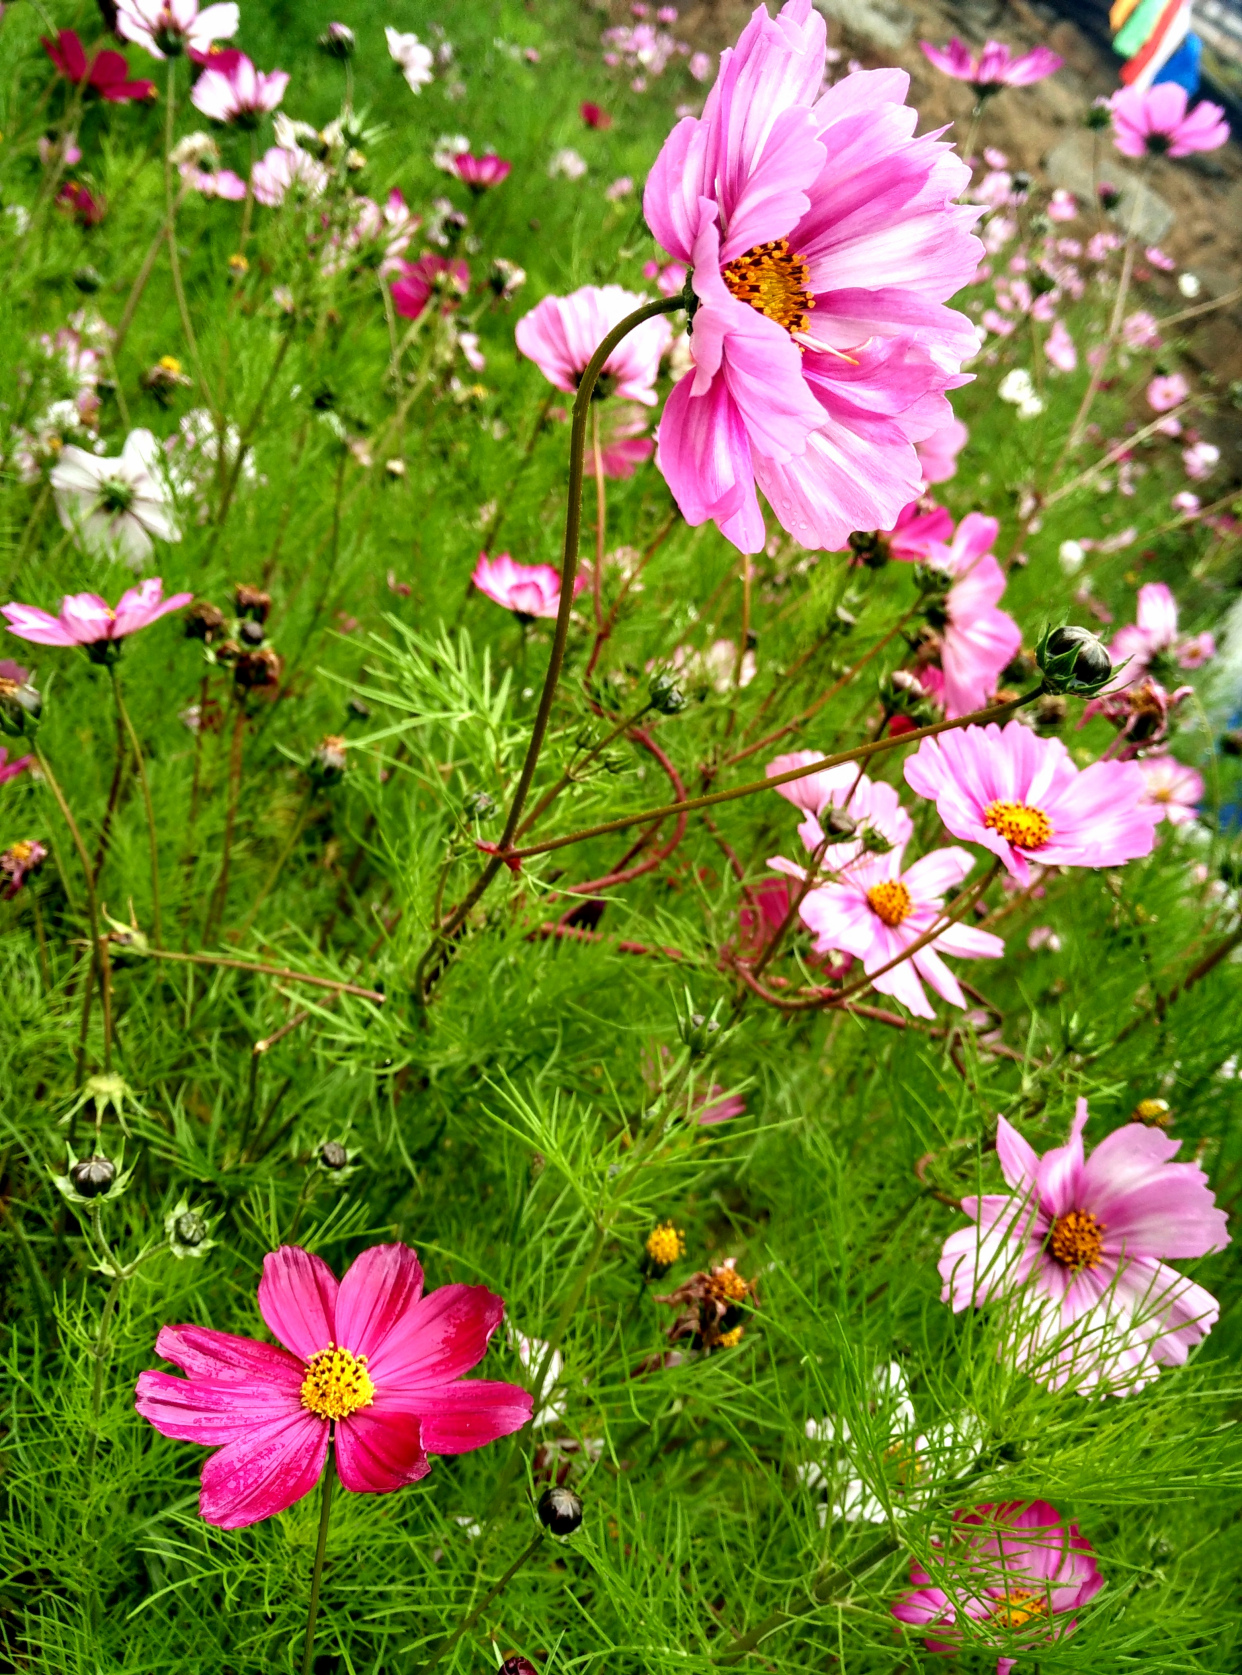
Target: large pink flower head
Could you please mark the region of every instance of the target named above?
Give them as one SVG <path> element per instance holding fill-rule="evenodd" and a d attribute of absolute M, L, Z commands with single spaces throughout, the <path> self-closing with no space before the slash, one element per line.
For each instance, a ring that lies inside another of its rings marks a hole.
<path fill-rule="evenodd" d="M 609 331 L 651 299 L 614 285 L 585 286 L 565 297 L 547 296 L 518 323 L 515 334 L 518 350 L 535 364 L 554 387 L 571 394 L 576 391 L 589 361 Z M 593 391 L 598 398 L 611 394 L 649 406 L 656 404 L 655 388 L 661 360 L 671 341 L 671 330 L 665 317 L 657 316 L 636 328 L 611 352 Z"/>
<path fill-rule="evenodd" d="M 1088 1604 L 1105 1584 L 1089 1541 L 1049 1503 L 1013 1501 L 955 1512 L 951 1537 L 926 1568 L 912 1559 L 911 1579 L 915 1589 L 890 1608 L 899 1620 L 930 1631 L 925 1643 L 929 1650 L 953 1654 L 964 1644 L 1001 1643 L 1019 1650 L 1074 1632 L 1076 1619 L 1059 1620 Z M 997 1659 L 997 1675 L 1009 1675 L 1016 1660 L 1004 1654 Z M 973 1625 L 973 1632 L 960 1627 L 959 1613 Z"/>
<path fill-rule="evenodd" d="M 905 779 L 918 794 L 935 801 L 942 822 L 956 837 L 979 844 L 998 856 L 1010 874 L 1023 886 L 1029 882 L 1031 860 L 1042 866 L 1112 866 L 1151 853 L 1158 816 L 1144 801 L 1146 784 L 1137 764 L 1099 761 L 1080 771 L 1059 739 L 1042 739 L 1015 719 L 1006 725 L 973 726 L 924 739 L 905 765 Z"/>
<path fill-rule="evenodd" d="M 278 70 L 268 73 L 258 71 L 250 59 L 243 53 L 221 54 L 216 64 L 227 57 L 227 65 L 222 68 L 213 66 L 204 70 L 192 88 L 191 101 L 198 110 L 212 120 L 247 130 L 257 128 L 262 118 L 280 105 L 290 79 L 288 73 Z"/>
<path fill-rule="evenodd" d="M 557 617 L 560 601 L 560 575 L 552 566 L 519 564 L 506 551 L 493 559 L 481 552 L 472 578 L 473 584 L 490 599 L 508 609 L 523 622 Z M 575 597 L 586 584 L 584 577 L 576 577 L 574 587 Z"/>
<path fill-rule="evenodd" d="M 922 473 L 915 447 L 952 417 L 944 392 L 964 382 L 959 365 L 978 350 L 973 325 L 943 305 L 975 273 L 983 248 L 969 232 L 981 210 L 953 202 L 970 180 L 967 166 L 933 136 L 913 137 L 918 114 L 903 103 L 909 78 L 898 69 L 851 73 L 821 94 L 826 25 L 809 0 L 789 0 L 775 21 L 759 6 L 734 49 L 725 52 L 701 118 L 686 117 L 672 130 L 648 178 L 643 204 L 650 231 L 673 258 L 691 267 L 695 304 L 690 341 L 694 366 L 670 394 L 659 429 L 658 462 L 688 523 L 711 521 L 743 552 L 759 552 L 766 538 L 755 487 L 761 488 L 783 526 L 805 547 L 841 550 L 852 530 L 888 529 L 921 488 Z"/>
<path fill-rule="evenodd" d="M 1061 68 L 1065 60 L 1046 46 L 1037 46 L 1022 54 L 1014 54 L 1007 44 L 988 40 L 976 59 L 964 42 L 955 36 L 947 47 L 939 48 L 927 42 L 920 42 L 923 53 L 934 66 L 950 77 L 968 83 L 979 98 L 986 98 L 1009 86 L 1027 86 L 1044 79 Z"/>
<path fill-rule="evenodd" d="M 938 639 L 939 667 L 929 666 L 919 671 L 922 684 L 942 703 L 947 717 L 955 719 L 983 707 L 995 693 L 1001 674 L 1021 645 L 1021 631 L 1014 619 L 996 607 L 1006 587 L 1006 578 L 991 550 L 999 528 L 998 520 L 970 512 L 949 542 L 931 542 L 923 561 L 931 571 L 942 573 L 951 584 L 926 607 L 925 614 Z"/>
<path fill-rule="evenodd" d="M 125 39 L 143 46 L 156 60 L 178 55 L 192 48 L 200 52 L 208 51 L 214 42 L 236 35 L 240 19 L 239 6 L 232 0 L 224 0 L 200 10 L 197 0 L 116 0 L 116 31 Z"/>
<path fill-rule="evenodd" d="M 1165 583 L 1149 583 L 1138 589 L 1135 625 L 1120 628 L 1109 648 L 1109 655 L 1114 665 L 1124 664 L 1108 690 L 1116 691 L 1139 682 L 1152 670 L 1158 672 L 1171 661 L 1185 669 L 1198 669 L 1215 654 L 1215 640 L 1210 633 L 1178 637 L 1179 614 L 1176 599 Z"/>
<path fill-rule="evenodd" d="M 85 646 L 93 662 L 111 662 L 122 640 L 192 601 L 193 594 L 185 591 L 163 599 L 161 578 L 150 578 L 122 594 L 115 611 L 97 594 L 85 593 L 63 597 L 60 614 L 56 618 L 39 608 L 14 602 L 0 608 L 11 632 L 30 643 L 60 647 Z"/>
<path fill-rule="evenodd" d="M 1110 101 L 1116 148 L 1126 156 L 1163 155 L 1178 158 L 1197 152 L 1218 149 L 1229 140 L 1230 130 L 1222 107 L 1203 100 L 1187 113 L 1188 95 L 1186 89 L 1174 82 L 1162 82 L 1148 89 L 1131 86 L 1118 89 Z"/>
<path fill-rule="evenodd" d="M 519 1429 L 531 1417 L 532 1396 L 512 1383 L 462 1379 L 482 1358 L 505 1310 L 502 1299 L 483 1287 L 452 1283 L 424 1296 L 423 1273 L 415 1251 L 400 1243 L 372 1247 L 359 1256 L 339 1283 L 321 1257 L 286 1245 L 266 1257 L 257 1300 L 264 1321 L 282 1347 L 187 1324 L 161 1329 L 155 1349 L 189 1376 L 147 1371 L 138 1377 L 136 1409 L 165 1436 L 218 1448 L 201 1469 L 200 1513 L 217 1526 L 235 1529 L 275 1515 L 306 1495 L 318 1481 L 332 1442 L 342 1485 L 355 1493 L 388 1493 L 419 1480 L 431 1470 L 427 1454 L 456 1454 L 473 1450 Z"/>
<path fill-rule="evenodd" d="M 1085 1159 L 1081 1135 L 1088 1119 L 1087 1102 L 1079 1098 L 1068 1143 L 1039 1156 L 1003 1117 L 998 1120 L 997 1152 L 1008 1193 L 963 1198 L 962 1208 L 975 1224 L 948 1237 L 941 1256 L 942 1299 L 956 1311 L 997 1301 L 1007 1309 L 1008 1347 L 1016 1362 L 1049 1387 L 1123 1394 L 1152 1381 L 1162 1363 L 1179 1366 L 1216 1321 L 1219 1311 L 1213 1296 L 1165 1263 L 1167 1258 L 1193 1258 L 1224 1249 L 1229 1242 L 1226 1213 L 1218 1208 L 1199 1164 L 1171 1162 L 1181 1142 L 1134 1121 L 1112 1132 Z"/>

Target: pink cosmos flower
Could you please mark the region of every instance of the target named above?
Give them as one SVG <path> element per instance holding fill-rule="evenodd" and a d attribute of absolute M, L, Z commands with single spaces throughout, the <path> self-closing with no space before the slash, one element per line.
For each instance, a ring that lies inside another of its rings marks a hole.
<path fill-rule="evenodd" d="M 879 532 L 885 543 L 888 556 L 896 561 L 922 563 L 926 562 L 933 546 L 953 540 L 954 528 L 952 517 L 946 509 L 928 501 L 915 501 L 903 509 L 892 530 Z"/>
<path fill-rule="evenodd" d="M 864 836 L 868 830 L 878 835 L 895 851 L 900 851 L 913 835 L 913 823 L 901 805 L 895 788 L 860 775 L 855 764 L 846 763 L 773 787 L 778 793 L 806 816 L 797 832 L 808 852 L 814 852 L 826 839 L 822 823 L 829 811 L 843 811 Z M 799 751 L 780 755 L 767 764 L 765 773 L 769 779 L 820 759 L 821 752 Z M 831 846 L 825 866 L 838 867 L 861 852 L 859 840 L 851 840 Z M 776 870 L 800 872 L 785 862 Z"/>
<path fill-rule="evenodd" d="M 587 127 L 594 130 L 606 130 L 612 126 L 612 116 L 593 101 L 586 101 L 580 105 L 580 115 L 582 120 Z"/>
<path fill-rule="evenodd" d="M 998 856 L 1009 873 L 1023 885 L 1029 883 L 1031 859 L 1041 866 L 1111 866 L 1152 852 L 1158 815 L 1144 803 L 1145 781 L 1136 763 L 1098 762 L 1078 771 L 1060 739 L 1042 739 L 1016 719 L 1001 728 L 996 723 L 966 728 L 923 740 L 904 768 L 906 780 L 918 794 L 934 801 L 943 823 L 956 837 L 979 844 Z"/>
<path fill-rule="evenodd" d="M 1189 398 L 1190 388 L 1186 379 L 1180 372 L 1167 375 L 1158 375 L 1152 378 L 1146 390 L 1146 394 L 1149 405 L 1155 413 L 1166 413 Z"/>
<path fill-rule="evenodd" d="M 681 262 L 662 263 L 655 260 L 651 260 L 644 264 L 642 271 L 644 278 L 654 281 L 661 296 L 668 298 L 678 295 L 684 290 L 689 269 Z"/>
<path fill-rule="evenodd" d="M 512 611 L 519 621 L 528 622 L 542 618 L 556 618 L 560 602 L 560 577 L 556 570 L 546 565 L 524 565 L 513 561 L 509 553 L 505 552 L 492 559 L 481 552 L 472 579 L 475 586 L 490 599 Z M 574 593 L 576 597 L 586 584 L 584 577 L 575 578 Z"/>
<path fill-rule="evenodd" d="M 122 54 L 105 48 L 89 60 L 76 31 L 60 30 L 55 42 L 41 36 L 41 43 L 59 73 L 76 86 L 85 86 L 107 102 L 125 103 L 153 99 L 158 95 L 154 83 L 147 80 L 130 81 L 127 61 Z"/>
<path fill-rule="evenodd" d="M 903 103 L 909 78 L 898 69 L 852 73 L 821 93 L 826 25 L 809 0 L 789 0 L 774 21 L 761 5 L 722 64 L 700 118 L 685 116 L 669 135 L 647 180 L 643 209 L 652 234 L 673 258 L 690 266 L 697 303 L 689 345 L 694 366 L 669 395 L 659 429 L 657 461 L 685 518 L 695 526 L 711 519 L 742 552 L 758 552 L 766 539 L 755 487 L 762 489 L 782 525 L 805 547 L 840 550 L 851 531 L 890 527 L 923 479 L 914 448 L 952 417 L 944 392 L 963 382 L 959 365 L 978 350 L 973 325 L 943 305 L 976 272 L 982 248 L 970 232 L 980 209 L 953 202 L 970 180 L 967 166 L 934 137 L 913 138 L 917 114 Z"/>
<path fill-rule="evenodd" d="M 289 82 L 289 75 L 284 71 L 259 72 L 246 54 L 229 52 L 227 65 L 221 66 L 222 54 L 200 75 L 192 90 L 191 101 L 198 110 L 212 120 L 248 130 L 257 128 L 262 118 L 280 105 Z"/>
<path fill-rule="evenodd" d="M 1226 1248 L 1226 1213 L 1218 1208 L 1199 1164 L 1171 1162 L 1181 1143 L 1157 1129 L 1130 1122 L 1107 1136 L 1085 1160 L 1081 1135 L 1088 1118 L 1087 1101 L 1079 1098 L 1068 1143 L 1040 1156 L 1002 1116 L 998 1124 L 997 1153 L 1009 1193 L 963 1198 L 962 1209 L 977 1224 L 948 1236 L 941 1255 L 942 1299 L 956 1311 L 998 1300 L 1009 1310 L 1012 1325 L 1011 1348 L 1019 1365 L 1052 1388 L 1125 1394 L 1156 1378 L 1159 1364 L 1180 1365 L 1219 1317 L 1216 1300 L 1165 1262 L 1169 1258 L 1195 1258 Z"/>
<path fill-rule="evenodd" d="M 1051 221 L 1061 223 L 1076 219 L 1079 213 L 1076 198 L 1067 189 L 1058 187 L 1051 195 L 1046 212 Z"/>
<path fill-rule="evenodd" d="M 1103 714 L 1120 734 L 1121 750 L 1113 752 L 1114 759 L 1125 760 L 1135 758 L 1140 750 L 1149 750 L 1161 743 L 1168 733 L 1170 712 L 1195 691 L 1192 686 L 1184 685 L 1170 692 L 1149 674 L 1130 684 L 1114 688 L 1086 703 L 1079 726 L 1084 726 L 1097 714 Z"/>
<path fill-rule="evenodd" d="M 50 852 L 42 843 L 36 840 L 18 840 L 0 855 L 0 872 L 8 881 L 3 893 L 3 900 L 11 900 L 21 889 L 29 876 L 38 871 Z M 26 758 L 21 765 L 24 766 L 34 758 Z M 0 758 L 5 754 L 0 749 Z"/>
<path fill-rule="evenodd" d="M 1108 650 L 1113 665 L 1125 664 L 1108 690 L 1117 691 L 1135 684 L 1144 678 L 1152 667 L 1171 657 L 1181 668 L 1196 669 L 1215 655 L 1215 639 L 1210 633 L 1178 638 L 1178 607 L 1171 590 L 1163 583 L 1149 583 L 1138 589 L 1135 625 L 1120 628 Z"/>
<path fill-rule="evenodd" d="M 179 171 L 186 184 L 206 197 L 230 201 L 241 201 L 245 199 L 247 190 L 245 181 L 233 171 L 226 169 L 209 169 L 184 165 Z"/>
<path fill-rule="evenodd" d="M 391 285 L 392 298 L 398 314 L 411 320 L 419 317 L 433 296 L 439 298 L 441 314 L 449 315 L 469 292 L 470 276 L 468 265 L 462 259 L 448 259 L 434 253 L 426 253 L 413 262 L 398 263 L 400 275 Z"/>
<path fill-rule="evenodd" d="M 908 946 L 932 928 L 943 915 L 945 892 L 959 885 L 976 863 L 966 850 L 955 848 L 935 850 L 902 871 L 902 846 L 879 856 L 860 851 L 842 865 L 831 848 L 823 865 L 839 869 L 833 879 L 810 890 L 800 905 L 800 918 L 814 934 L 817 954 L 839 949 L 860 959 L 868 976 L 901 957 Z M 999 937 L 957 922 L 909 958 L 874 977 L 873 988 L 900 1001 L 915 1017 L 935 1017 L 919 978 L 924 978 L 938 995 L 963 1010 L 967 1003 L 956 978 L 943 961 L 941 954 L 970 958 L 1002 957 L 1005 945 Z M 769 860 L 769 866 L 805 876 L 780 857 Z M 852 812 L 859 801 L 857 792 L 850 805 Z"/>
<path fill-rule="evenodd" d="M 940 1546 L 928 1569 L 912 1559 L 910 1580 L 916 1588 L 891 1607 L 892 1614 L 902 1621 L 934 1632 L 924 1641 L 929 1650 L 955 1655 L 967 1638 L 958 1626 L 958 1610 L 976 1626 L 969 1641 L 977 1645 L 980 1639 L 1034 1645 L 1074 1632 L 1077 1620 L 1055 1621 L 1087 1605 L 1105 1584 L 1089 1541 L 1049 1503 L 1015 1501 L 956 1511 L 949 1544 Z M 1001 1655 L 996 1664 L 997 1675 L 1009 1675 L 1017 1660 Z"/>
<path fill-rule="evenodd" d="M 1138 764 L 1146 782 L 1145 800 L 1156 808 L 1161 818 L 1176 826 L 1192 823 L 1197 817 L 1204 790 L 1204 780 L 1196 770 L 1168 756 L 1153 756 L 1141 760 Z"/>
<path fill-rule="evenodd" d="M 1045 46 L 1039 45 L 1020 55 L 1014 55 L 1006 44 L 989 40 L 975 59 L 966 44 L 956 37 L 943 49 L 926 42 L 920 43 L 923 52 L 930 62 L 948 76 L 968 83 L 980 98 L 991 96 L 1007 86 L 1028 86 L 1045 78 L 1063 67 L 1063 58 Z"/>
<path fill-rule="evenodd" d="M 585 286 L 565 297 L 547 296 L 517 324 L 515 334 L 518 350 L 535 363 L 554 388 L 575 393 L 586 366 L 601 342 L 619 322 L 651 299 L 613 284 L 603 287 Z M 662 315 L 644 322 L 621 341 L 606 361 L 595 391 L 596 395 L 614 394 L 650 407 L 658 401 L 654 388 L 662 358 L 672 339 L 671 327 Z"/>
<path fill-rule="evenodd" d="M 1145 90 L 1132 86 L 1120 88 L 1110 99 L 1115 145 L 1125 156 L 1138 157 L 1149 154 L 1181 158 L 1194 152 L 1215 150 L 1228 142 L 1230 130 L 1222 107 L 1203 100 L 1187 113 L 1188 95 L 1186 89 L 1174 82 L 1163 82 Z"/>
<path fill-rule="evenodd" d="M 114 610 L 95 593 L 83 593 L 64 597 L 58 618 L 34 606 L 12 602 L 0 608 L 11 632 L 28 642 L 55 647 L 83 646 L 91 650 L 106 647 L 148 626 L 192 601 L 193 593 L 181 592 L 163 600 L 161 578 L 149 578 L 123 594 Z"/>
<path fill-rule="evenodd" d="M 316 1486 L 332 1442 L 343 1487 L 357 1493 L 391 1493 L 428 1475 L 428 1453 L 458 1455 L 517 1431 L 531 1417 L 532 1397 L 514 1384 L 463 1378 L 482 1358 L 504 1313 L 503 1300 L 483 1287 L 452 1283 L 424 1296 L 422 1268 L 414 1251 L 400 1243 L 373 1247 L 360 1254 L 339 1283 L 321 1257 L 288 1245 L 265 1257 L 258 1293 L 259 1312 L 283 1348 L 189 1324 L 162 1328 L 155 1349 L 189 1376 L 147 1371 L 138 1377 L 136 1409 L 165 1436 L 218 1448 L 201 1469 L 200 1514 L 218 1527 L 239 1528 L 282 1512 Z"/>
<path fill-rule="evenodd" d="M 1122 324 L 1122 339 L 1126 347 L 1134 350 L 1159 348 L 1162 343 L 1156 319 L 1148 310 L 1138 310 L 1126 317 Z"/>
<path fill-rule="evenodd" d="M 1069 373 L 1077 369 L 1078 361 L 1078 353 L 1073 340 L 1063 321 L 1057 318 L 1044 345 L 1044 353 L 1051 366 L 1060 372 Z"/>
<path fill-rule="evenodd" d="M 453 156 L 449 172 L 476 193 L 481 193 L 505 180 L 511 171 L 511 163 L 490 152 L 478 158 L 467 151 Z"/>
<path fill-rule="evenodd" d="M 996 606 L 1006 587 L 1005 576 L 990 550 L 1000 527 L 997 520 L 973 512 L 963 519 L 949 545 L 936 541 L 929 546 L 924 563 L 954 579 L 941 603 L 928 607 L 928 620 L 938 633 L 940 668 L 929 667 L 919 671 L 922 682 L 943 704 L 947 718 L 954 719 L 983 707 L 995 691 L 1001 673 L 1021 646 L 1022 632 L 1014 620 Z"/>
<path fill-rule="evenodd" d="M 962 422 L 952 415 L 948 420 L 916 445 L 916 451 L 922 471 L 923 481 L 928 487 L 950 480 L 957 472 L 957 457 L 969 439 L 969 428 Z"/>
<path fill-rule="evenodd" d="M 180 54 L 190 48 L 205 53 L 215 41 L 236 35 L 240 19 L 239 6 L 231 0 L 211 5 L 200 11 L 197 0 L 116 0 L 116 31 L 125 39 L 143 46 L 153 58 L 160 60 Z"/>
<path fill-rule="evenodd" d="M 609 479 L 622 480 L 632 476 L 637 465 L 649 459 L 654 452 L 654 441 L 646 431 L 651 418 L 643 408 L 631 403 L 610 402 L 603 410 L 600 425 L 601 463 L 604 475 Z"/>
<path fill-rule="evenodd" d="M 55 200 L 58 206 L 69 212 L 82 227 L 91 228 L 100 224 L 106 215 L 106 204 L 102 197 L 95 195 L 83 183 L 76 181 L 66 181 L 61 185 Z"/>
<path fill-rule="evenodd" d="M 0 745 L 0 786 L 14 779 L 31 766 L 34 760 L 34 756 L 28 755 L 9 762 L 7 747 Z"/>
<path fill-rule="evenodd" d="M 328 185 L 329 176 L 323 164 L 299 148 L 274 146 L 267 150 L 262 158 L 256 160 L 251 170 L 251 184 L 255 200 L 266 207 L 278 207 L 292 188 L 298 187 L 309 197 L 320 197 Z"/>
<path fill-rule="evenodd" d="M 1182 457 L 1184 467 L 1188 476 L 1194 482 L 1204 481 L 1213 473 L 1220 461 L 1220 450 L 1217 445 L 1201 440 L 1193 443 L 1183 450 Z"/>

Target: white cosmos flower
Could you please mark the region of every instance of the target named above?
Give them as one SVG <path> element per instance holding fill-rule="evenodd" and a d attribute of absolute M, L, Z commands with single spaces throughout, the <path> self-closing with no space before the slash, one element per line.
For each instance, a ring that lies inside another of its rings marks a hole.
<path fill-rule="evenodd" d="M 153 538 L 171 542 L 182 539 L 162 472 L 160 443 L 148 429 L 132 430 L 119 458 L 98 457 L 74 445 L 64 447 L 50 477 L 62 526 L 75 533 L 88 553 L 120 557 L 137 570 L 153 555 Z"/>
<path fill-rule="evenodd" d="M 384 29 L 390 55 L 402 71 L 409 86 L 414 93 L 419 94 L 422 87 L 433 81 L 434 53 L 413 33 L 403 33 L 389 26 Z"/>
<path fill-rule="evenodd" d="M 117 0 L 116 29 L 123 38 L 144 47 L 152 57 L 162 60 L 170 55 L 176 56 L 189 48 L 203 53 L 216 41 L 236 35 L 240 19 L 239 6 L 231 0 L 211 5 L 200 11 L 197 0 Z"/>
<path fill-rule="evenodd" d="M 539 1390 L 532 1392 L 535 1411 L 531 1423 L 533 1429 L 551 1424 L 564 1418 L 566 1411 L 566 1399 L 550 1400 L 563 1372 L 564 1362 L 560 1351 L 556 1350 L 548 1357 L 548 1344 L 544 1340 L 528 1337 L 510 1326 L 508 1334 L 510 1343 L 516 1350 L 523 1369 L 530 1375 L 542 1366 L 544 1370 Z"/>

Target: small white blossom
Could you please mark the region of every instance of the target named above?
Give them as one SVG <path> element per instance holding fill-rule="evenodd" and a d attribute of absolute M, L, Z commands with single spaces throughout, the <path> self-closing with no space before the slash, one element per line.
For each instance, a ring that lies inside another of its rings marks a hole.
<path fill-rule="evenodd" d="M 551 178 L 562 177 L 571 180 L 580 179 L 587 171 L 587 163 L 576 150 L 570 147 L 565 147 L 558 150 L 553 156 L 549 164 L 548 173 Z"/>
<path fill-rule="evenodd" d="M 433 70 L 434 56 L 430 48 L 424 45 L 415 33 L 403 33 L 389 26 L 384 29 L 390 55 L 400 68 L 411 90 L 417 94 L 434 79 Z"/>

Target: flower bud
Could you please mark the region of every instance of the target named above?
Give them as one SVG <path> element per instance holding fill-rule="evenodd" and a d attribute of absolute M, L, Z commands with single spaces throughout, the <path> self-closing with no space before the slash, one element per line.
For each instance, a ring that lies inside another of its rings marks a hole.
<path fill-rule="evenodd" d="M 40 692 L 25 679 L 21 681 L 0 677 L 0 732 L 16 737 L 35 731 L 41 718 L 42 698 Z"/>
<path fill-rule="evenodd" d="M 892 840 L 876 827 L 864 825 L 859 834 L 864 852 L 880 855 L 890 852 L 894 846 Z"/>
<path fill-rule="evenodd" d="M 558 1536 L 572 1535 L 579 1527 L 582 1521 L 582 1502 L 576 1493 L 566 1487 L 552 1486 L 543 1492 L 537 1504 L 537 1513 L 540 1520 L 551 1533 Z"/>
<path fill-rule="evenodd" d="M 820 824 L 826 843 L 830 846 L 853 838 L 857 830 L 857 821 L 843 808 L 831 806 L 824 811 Z"/>
<path fill-rule="evenodd" d="M 218 1243 L 210 1238 L 212 1222 L 201 1210 L 191 1207 L 187 1198 L 183 1195 L 163 1220 L 171 1254 L 179 1260 L 200 1259 Z"/>
<path fill-rule="evenodd" d="M 677 1261 L 685 1255 L 686 1248 L 684 1235 L 672 1222 L 666 1221 L 655 1227 L 645 1242 L 642 1266 L 643 1272 L 655 1278 L 662 1278 Z"/>
<path fill-rule="evenodd" d="M 499 257 L 494 259 L 486 281 L 498 300 L 509 301 L 517 291 L 526 283 L 527 275 L 521 267 L 509 260 Z"/>
<path fill-rule="evenodd" d="M 1087 110 L 1083 118 L 1084 126 L 1090 130 L 1101 131 L 1109 127 L 1111 122 L 1111 111 L 1106 100 L 1101 99 L 1094 102 Z"/>
<path fill-rule="evenodd" d="M 496 814 L 496 804 L 494 798 L 486 791 L 480 790 L 468 794 L 463 804 L 463 809 L 468 818 L 479 820 L 489 819 Z"/>
<path fill-rule="evenodd" d="M 536 1668 L 529 1660 L 518 1654 L 510 1654 L 499 1667 L 498 1675 L 538 1675 Z"/>
<path fill-rule="evenodd" d="M 1056 289 L 1057 281 L 1041 268 L 1030 269 L 1028 283 L 1032 295 L 1037 297 L 1049 294 Z"/>
<path fill-rule="evenodd" d="M 186 1211 L 176 1218 L 174 1229 L 177 1237 L 181 1243 L 191 1247 L 199 1246 L 207 1236 L 209 1229 L 206 1219 L 196 1211 Z"/>
<path fill-rule="evenodd" d="M 1086 628 L 1075 625 L 1065 625 L 1045 632 L 1036 649 L 1037 663 L 1044 676 L 1043 692 L 1047 693 L 1089 695 L 1096 693 L 1111 679 L 1114 671 L 1107 651 L 1096 635 Z"/>
<path fill-rule="evenodd" d="M 270 595 L 261 589 L 242 583 L 236 583 L 234 589 L 234 599 L 236 614 L 241 618 L 248 618 L 261 623 L 266 622 L 272 603 Z"/>
<path fill-rule="evenodd" d="M 1012 188 L 1015 196 L 1025 197 L 1029 194 L 1032 183 L 1032 177 L 1028 172 L 1020 170 L 1014 173 L 1012 179 Z"/>
<path fill-rule="evenodd" d="M 1110 182 L 1100 182 L 1098 189 L 1098 196 L 1101 207 L 1107 212 L 1111 212 L 1120 204 L 1122 197 L 1121 191 Z"/>
<path fill-rule="evenodd" d="M 94 266 L 86 264 L 75 269 L 72 277 L 75 288 L 84 294 L 90 295 L 98 291 L 103 283 L 102 276 Z"/>
<path fill-rule="evenodd" d="M 886 566 L 890 559 L 889 543 L 885 535 L 878 531 L 856 531 L 848 536 L 848 545 L 854 556 L 854 562 L 874 570 L 880 569 Z"/>
<path fill-rule="evenodd" d="M 224 636 L 225 620 L 223 612 L 216 606 L 204 600 L 200 600 L 193 605 L 183 618 L 185 637 L 202 640 L 207 645 Z"/>
<path fill-rule="evenodd" d="M 691 1013 L 679 1020 L 679 1033 L 684 1044 L 697 1056 L 708 1052 L 713 1044 L 713 1036 L 720 1031 L 720 1024 L 714 1015 L 709 1017 L 701 1013 Z"/>
<path fill-rule="evenodd" d="M 317 46 L 327 56 L 343 61 L 353 56 L 356 44 L 354 31 L 342 22 L 331 22 L 323 33 L 317 39 Z"/>
<path fill-rule="evenodd" d="M 330 1140 L 322 1143 L 319 1149 L 319 1158 L 326 1169 L 338 1171 L 348 1166 L 349 1154 L 347 1150 L 340 1142 Z"/>
<path fill-rule="evenodd" d="M 348 721 L 365 721 L 370 719 L 372 712 L 370 706 L 360 697 L 352 695 L 347 702 L 346 709 Z"/>
<path fill-rule="evenodd" d="M 670 671 L 661 670 L 652 675 L 649 685 L 649 699 L 651 708 L 663 715 L 675 715 L 681 713 L 687 706 L 688 700 Z"/>
<path fill-rule="evenodd" d="M 337 785 L 343 778 L 347 767 L 347 742 L 341 735 L 326 735 L 312 753 L 308 771 L 312 780 L 322 788 Z"/>
<path fill-rule="evenodd" d="M 69 1170 L 69 1179 L 78 1195 L 85 1199 L 94 1199 L 107 1193 L 116 1180 L 117 1171 L 114 1163 L 104 1155 L 97 1153 L 73 1165 Z"/>
<path fill-rule="evenodd" d="M 266 630 L 262 622 L 247 619 L 241 621 L 238 626 L 238 636 L 243 646 L 251 648 L 256 648 L 262 646 L 266 638 Z"/>

